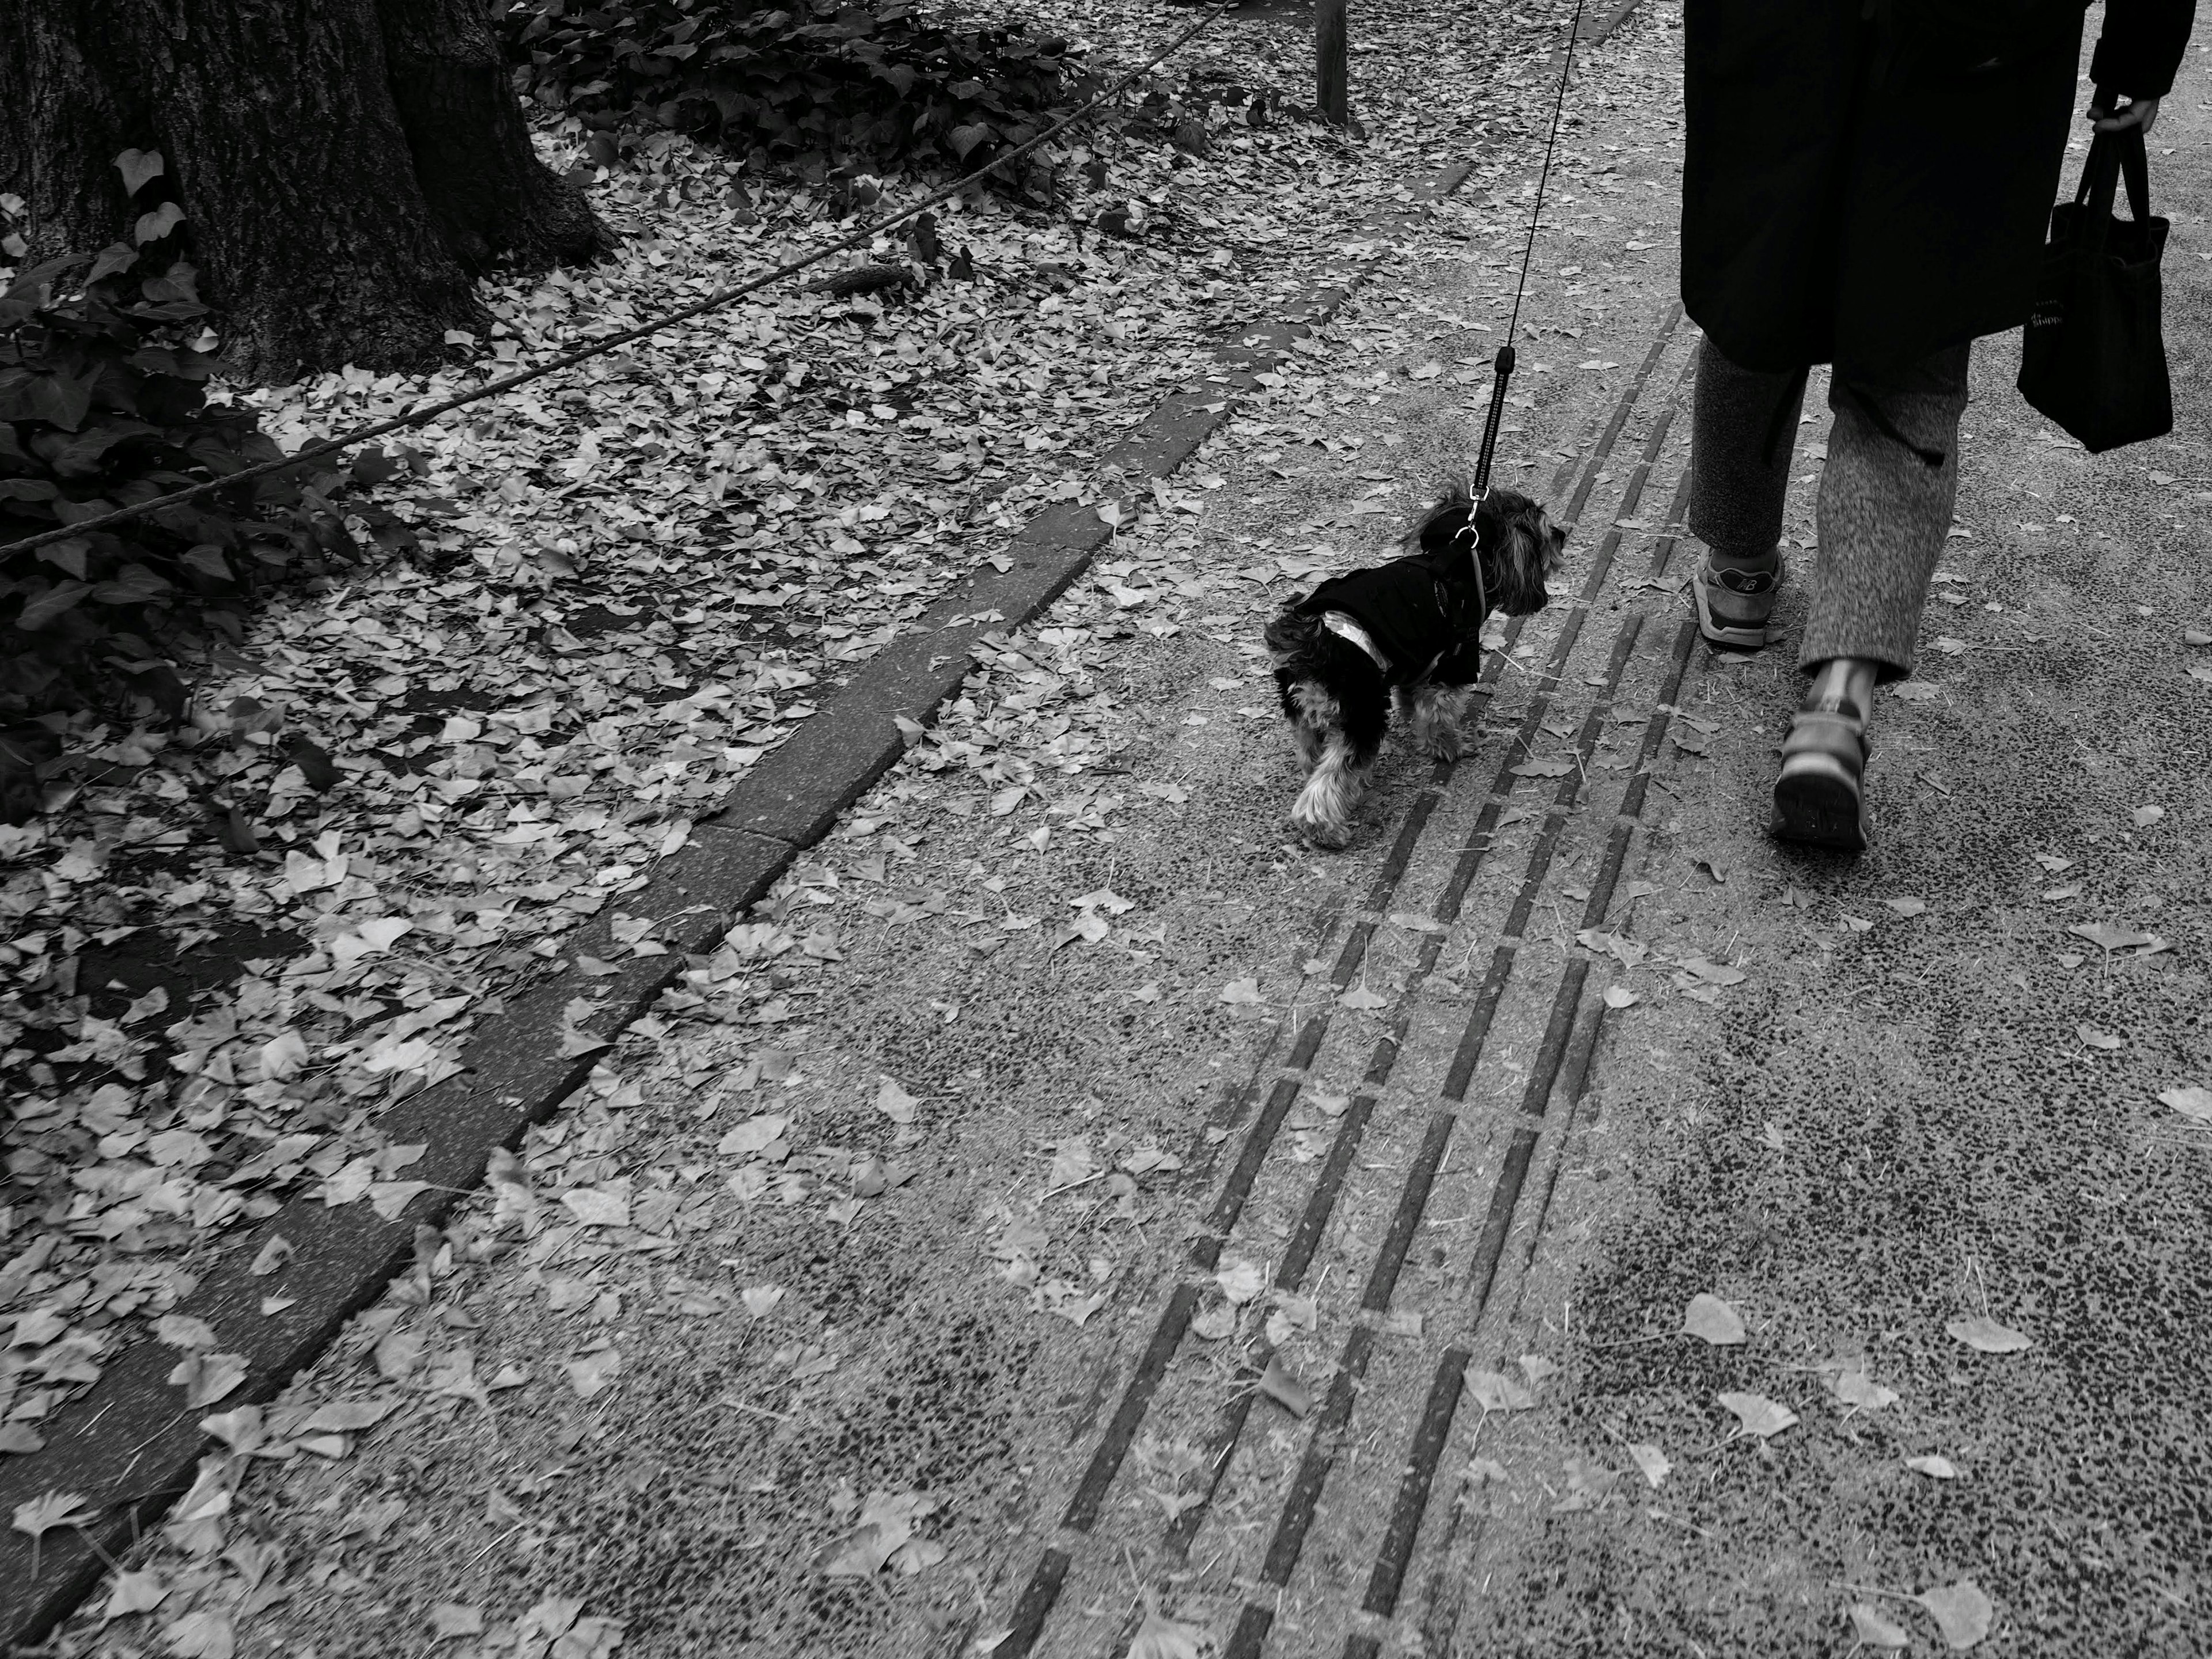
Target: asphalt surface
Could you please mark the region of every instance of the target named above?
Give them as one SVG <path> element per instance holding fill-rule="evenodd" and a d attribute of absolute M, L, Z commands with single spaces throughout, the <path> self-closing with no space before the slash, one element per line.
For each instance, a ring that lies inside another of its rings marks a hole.
<path fill-rule="evenodd" d="M 2172 440 L 2095 459 L 2051 439 L 2012 392 L 2009 342 L 1978 354 L 1959 519 L 1916 690 L 1881 699 L 1873 782 L 1878 847 L 1856 862 L 1783 854 L 1763 837 L 1764 796 L 1797 688 L 1786 652 L 1716 659 L 1693 641 L 1678 583 L 1697 550 L 1669 532 L 1688 456 L 1683 379 L 1696 334 L 1670 303 L 1680 14 L 1657 9 L 1595 49 L 1579 86 L 1590 154 L 1540 249 L 1504 471 L 1576 526 L 1553 605 L 1501 643 L 1470 754 L 1445 769 L 1393 749 L 1347 854 L 1310 854 L 1281 829 L 1297 776 L 1255 646 L 1273 605 L 1376 546 L 1466 449 L 1504 287 L 1525 179 L 1510 168 L 1473 186 L 1464 241 L 1375 281 L 1298 375 L 1201 449 L 1168 503 L 969 685 L 939 731 L 858 802 L 732 951 L 611 1051 L 586 1094 L 525 1147 L 533 1200 L 504 1182 L 292 1389 L 289 1405 L 397 1398 L 403 1410 L 346 1450 L 261 1459 L 216 1525 L 141 1547 L 173 1603 L 62 1637 L 64 1651 L 190 1650 L 167 1623 L 186 1605 L 221 1613 L 240 1652 L 560 1652 L 959 1655 L 1844 1653 L 1856 1604 L 1940 1650 L 1925 1591 L 1989 1601 L 1984 1653 L 2190 1655 L 2212 1648 L 2209 1130 L 2157 1097 L 2212 1081 L 2206 970 L 2212 647 L 2201 549 L 2212 502 L 2202 385 L 2209 168 L 2198 53 L 2166 109 L 2153 163 L 2174 228 L 2166 316 L 2182 426 Z M 1790 536 L 1807 542 L 1825 416 L 1802 427 Z M 1741 1342 L 1680 1334 L 1697 1295 L 1734 1310 Z M 1946 1329 L 1980 1317 L 2032 1345 L 1984 1353 Z M 1747 1434 L 1723 1392 L 1787 1407 Z"/>

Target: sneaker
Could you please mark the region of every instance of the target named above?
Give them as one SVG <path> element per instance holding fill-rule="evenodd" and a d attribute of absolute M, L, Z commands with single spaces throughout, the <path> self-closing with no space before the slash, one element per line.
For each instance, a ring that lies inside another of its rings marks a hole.
<path fill-rule="evenodd" d="M 1862 711 L 1846 699 L 1838 698 L 1802 709 L 1795 717 L 1783 748 L 1783 766 L 1774 787 L 1770 834 L 1778 839 L 1853 854 L 1865 850 L 1870 838 L 1870 822 L 1863 795 L 1863 775 L 1869 752 Z"/>
<path fill-rule="evenodd" d="M 1769 624 L 1784 573 L 1778 556 L 1771 570 L 1755 571 L 1717 568 L 1709 552 L 1696 570 L 1692 583 L 1702 636 L 1711 644 L 1747 651 L 1760 649 L 1766 641 Z"/>

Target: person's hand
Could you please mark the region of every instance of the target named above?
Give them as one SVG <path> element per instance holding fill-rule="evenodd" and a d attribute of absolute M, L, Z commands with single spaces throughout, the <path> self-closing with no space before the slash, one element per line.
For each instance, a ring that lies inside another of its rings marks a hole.
<path fill-rule="evenodd" d="M 2101 134 L 2122 132 L 2137 127 L 2148 137 L 2155 121 L 2160 102 L 2158 98 L 2126 99 L 2124 95 L 2107 94 L 2100 89 L 2094 98 L 2087 114 L 2095 132 Z"/>

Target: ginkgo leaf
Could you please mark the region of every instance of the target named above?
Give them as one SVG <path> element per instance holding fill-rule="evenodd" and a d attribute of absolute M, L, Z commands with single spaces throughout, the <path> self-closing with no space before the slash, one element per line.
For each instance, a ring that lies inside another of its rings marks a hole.
<path fill-rule="evenodd" d="M 1996 1610 L 1989 1597 L 1970 1579 L 1928 1590 L 1912 1598 L 1929 1612 L 1936 1620 L 1947 1646 L 1956 1651 L 1974 1648 L 1990 1632 Z"/>
<path fill-rule="evenodd" d="M 1929 1454 L 1910 1457 L 1905 1460 L 1905 1467 L 1913 1471 L 1936 1480 L 1949 1480 L 1959 1477 L 1959 1470 L 1950 1461 L 1938 1455 Z"/>
<path fill-rule="evenodd" d="M 1128 1648 L 1128 1659 L 1200 1659 L 1206 1632 L 1202 1627 L 1175 1620 L 1162 1613 L 1147 1595 L 1146 1615 Z"/>
<path fill-rule="evenodd" d="M 1338 999 L 1340 1005 L 1346 1008 L 1361 1011 L 1370 1011 L 1380 1009 L 1388 1006 L 1386 998 L 1364 985 L 1349 989 Z"/>
<path fill-rule="evenodd" d="M 1899 915 L 1906 917 L 1916 916 L 1925 912 L 1927 906 L 1924 901 L 1916 896 L 1882 897 L 1879 902 Z"/>
<path fill-rule="evenodd" d="M 1233 980 L 1225 985 L 1219 994 L 1219 1001 L 1234 1006 L 1255 1006 L 1263 1002 L 1255 977 Z"/>
<path fill-rule="evenodd" d="M 622 1362 L 619 1352 L 609 1346 L 562 1363 L 572 1389 L 579 1398 L 588 1400 L 595 1397 L 613 1382 L 621 1368 Z"/>
<path fill-rule="evenodd" d="M 101 1623 L 153 1609 L 168 1595 L 170 1587 L 159 1571 L 148 1569 L 117 1571 L 111 1581 L 109 1596 L 100 1613 Z"/>
<path fill-rule="evenodd" d="M 573 1188 L 562 1194 L 560 1200 L 580 1224 L 590 1227 L 625 1227 L 630 1224 L 630 1203 L 627 1194 L 603 1188 Z"/>
<path fill-rule="evenodd" d="M 1857 1602 L 1850 1607 L 1850 1619 L 1855 1640 L 1863 1644 L 1885 1650 L 1902 1650 L 1911 1644 L 1907 1631 L 1884 1618 L 1869 1602 Z"/>
<path fill-rule="evenodd" d="M 195 1410 L 216 1402 L 236 1389 L 247 1375 L 250 1362 L 240 1354 L 214 1354 L 194 1351 L 169 1372 L 167 1381 L 185 1389 L 185 1407 Z"/>
<path fill-rule="evenodd" d="M 1698 1293 L 1687 1304 L 1680 1333 L 1697 1337 L 1714 1346 L 1735 1346 L 1747 1341 L 1746 1328 L 1741 1317 L 1729 1304 L 1711 1293 Z"/>
<path fill-rule="evenodd" d="M 2161 1091 L 2158 1097 L 2162 1103 L 2197 1122 L 2212 1124 L 2212 1089 L 2194 1085 L 2185 1085 Z"/>
<path fill-rule="evenodd" d="M 2086 1024 L 2077 1024 L 2075 1030 L 2077 1037 L 2085 1046 L 2103 1051 L 2117 1050 L 2122 1047 L 2122 1039 L 2117 1036 L 2102 1031 Z"/>
<path fill-rule="evenodd" d="M 1622 985 L 1607 985 L 1603 993 L 1603 1000 L 1608 1008 L 1615 1010 L 1624 1009 L 1638 1003 L 1640 1000 L 1637 993 Z"/>
<path fill-rule="evenodd" d="M 1464 1374 L 1464 1385 L 1483 1412 L 1509 1412 L 1531 1409 L 1536 1402 L 1533 1392 L 1522 1381 L 1496 1371 L 1470 1368 Z"/>
<path fill-rule="evenodd" d="M 2157 943 L 2155 935 L 2108 922 L 2099 922 L 2072 925 L 2067 931 L 2088 939 L 2107 952 L 2138 948 Z"/>
<path fill-rule="evenodd" d="M 1896 1403 L 1900 1397 L 1896 1392 L 1874 1381 L 1862 1370 L 1846 1370 L 1836 1376 L 1832 1385 L 1837 1400 L 1844 1406 L 1863 1410 L 1882 1410 Z"/>
<path fill-rule="evenodd" d="M 1215 1280 L 1231 1304 L 1240 1306 L 1256 1299 L 1264 1286 L 1265 1279 L 1261 1269 L 1253 1263 L 1240 1261 L 1232 1262 L 1215 1273 Z"/>
<path fill-rule="evenodd" d="M 86 1525 L 93 1517 L 83 1507 L 87 1500 L 81 1493 L 50 1490 L 39 1497 L 16 1504 L 12 1513 L 12 1528 L 35 1539 L 58 1527 Z"/>
<path fill-rule="evenodd" d="M 1289 1369 L 1279 1352 L 1271 1355 L 1259 1385 L 1261 1391 L 1297 1417 L 1304 1418 L 1311 1409 L 1312 1395 L 1310 1387 Z"/>
<path fill-rule="evenodd" d="M 1984 1353 L 2002 1354 L 2022 1351 L 2033 1346 L 2032 1338 L 2021 1332 L 2007 1327 L 1984 1314 L 1952 1320 L 1945 1325 L 1947 1332 L 1955 1340 Z"/>
<path fill-rule="evenodd" d="M 874 1099 L 875 1109 L 894 1123 L 903 1127 L 912 1125 L 916 1120 L 919 1101 L 893 1079 L 887 1077 L 883 1079 Z"/>
<path fill-rule="evenodd" d="M 1741 1434 L 1765 1440 L 1780 1433 L 1799 1422 L 1798 1415 L 1788 1407 L 1763 1395 L 1747 1393 L 1723 1392 L 1717 1396 L 1719 1403 L 1739 1419 Z"/>
<path fill-rule="evenodd" d="M 1671 1471 L 1672 1465 L 1657 1446 L 1644 1443 L 1632 1443 L 1627 1449 L 1632 1458 L 1651 1488 L 1656 1489 L 1661 1486 Z"/>

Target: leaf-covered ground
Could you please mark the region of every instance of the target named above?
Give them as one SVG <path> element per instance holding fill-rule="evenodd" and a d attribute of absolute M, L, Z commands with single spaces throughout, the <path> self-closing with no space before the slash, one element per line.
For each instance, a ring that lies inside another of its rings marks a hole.
<path fill-rule="evenodd" d="M 164 1319 L 219 1249 L 292 1192 L 395 1207 L 411 1195 L 408 1157 L 378 1133 L 379 1109 L 449 1073 L 466 1034 L 516 988 L 562 963 L 566 931 L 631 890 L 757 757 L 1041 502 L 1096 490 L 1095 459 L 1221 335 L 1271 313 L 1316 257 L 1482 127 L 1476 84 L 1510 94 L 1553 39 L 1533 13 L 1463 40 L 1456 14 L 1402 5 L 1364 18 L 1357 67 L 1364 143 L 1276 113 L 1252 125 L 1253 92 L 1303 87 L 1307 44 L 1290 21 L 1224 21 L 1140 106 L 1060 158 L 1069 199 L 1054 215 L 1013 212 L 981 194 L 938 215 L 939 253 L 912 291 L 848 302 L 793 284 L 432 425 L 360 469 L 370 501 L 411 526 L 355 578 L 279 594 L 239 644 L 197 664 L 193 717 L 175 730 L 79 727 L 87 766 L 57 787 L 44 817 L 0 835 L 0 1085 L 11 1104 L 0 1237 L 0 1315 L 15 1334 L 0 1382 L 0 1455 L 26 1453 L 120 1346 L 150 1332 L 180 1348 L 179 1387 L 195 1407 L 221 1401 L 223 1357 Z M 736 175 L 724 159 L 672 141 L 592 186 L 594 204 L 624 240 L 609 264 L 486 292 L 498 325 L 467 367 L 421 379 L 345 373 L 295 386 L 232 390 L 288 447 L 560 352 L 815 246 L 842 230 L 818 192 Z M 1164 5 L 1060 12 L 1109 68 L 1182 27 L 1188 12 Z M 1003 787 L 1098 760 L 1080 710 L 1056 714 L 1003 762 Z M 1331 442 L 1318 404 L 1272 441 Z M 580 160 L 578 130 L 539 134 L 555 166 Z M 1431 246 L 1448 253 L 1468 222 L 1447 216 Z M 1424 371 L 1476 380 L 1474 356 Z M 921 188 L 888 179 L 879 210 Z"/>

